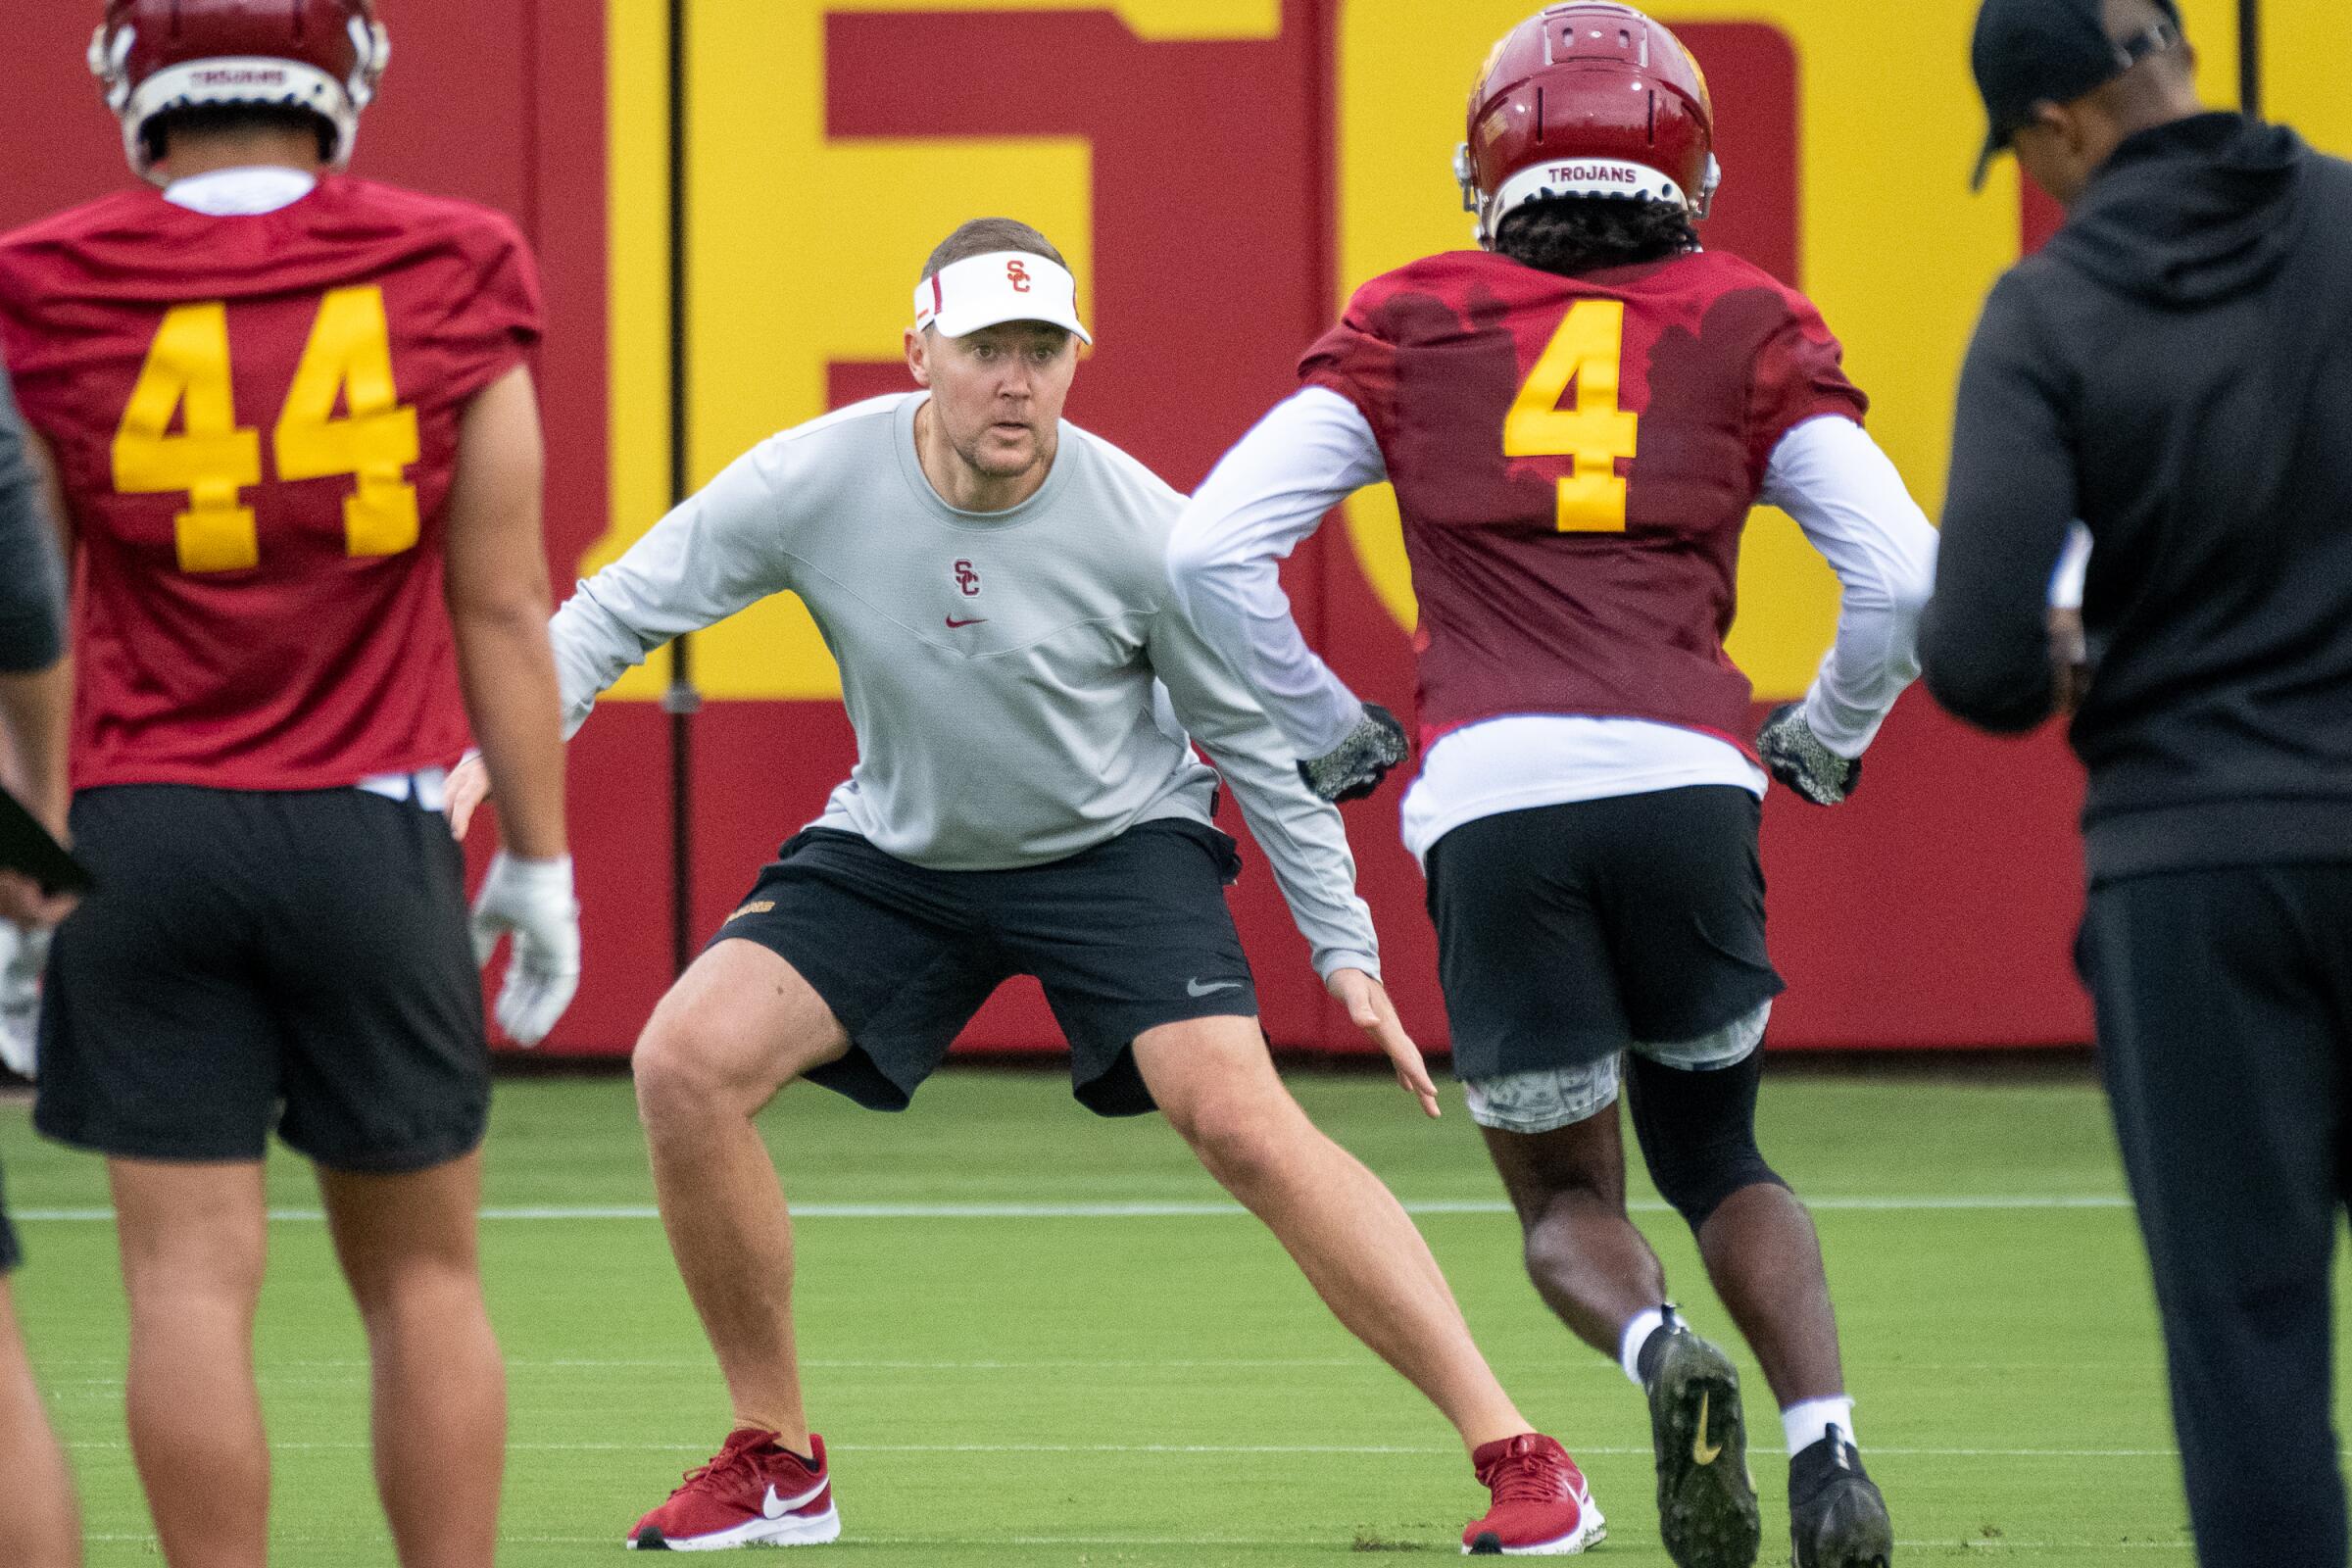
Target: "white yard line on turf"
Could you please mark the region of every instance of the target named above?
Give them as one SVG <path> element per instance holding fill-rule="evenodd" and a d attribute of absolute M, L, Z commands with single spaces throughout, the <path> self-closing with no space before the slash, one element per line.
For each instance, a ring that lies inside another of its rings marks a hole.
<path fill-rule="evenodd" d="M 1019 1444 L 917 1445 L 853 1444 L 828 1444 L 829 1451 L 842 1454 L 976 1455 L 1009 1454 L 1207 1456 L 1288 1456 L 1440 1457 L 1460 1454 L 1453 1446 L 1364 1445 L 1151 1445 Z M 2056 1448 L 1872 1446 L 1872 1457 L 1916 1457 L 1934 1459 L 2178 1459 L 2175 1448 Z M 688 1453 L 708 1454 L 708 1444 L 594 1443 L 509 1443 L 510 1452 Z M 371 1445 L 359 1441 L 271 1443 L 274 1451 L 367 1451 Z M 1586 1456 L 1628 1457 L 1652 1455 L 1652 1447 L 1579 1446 L 1575 1451 Z M 123 1451 L 122 1443 L 86 1441 L 66 1445 L 77 1450 Z"/>
<path fill-rule="evenodd" d="M 794 1206 L 795 1219 L 1104 1219 L 1242 1217 L 1247 1211 L 1230 1201 L 1139 1201 L 868 1203 L 808 1203 Z M 1816 1212 L 1920 1213 L 1936 1212 L 2117 1210 L 2129 1207 L 2130 1200 L 2119 1194 L 1805 1198 L 1806 1205 Z M 485 1207 L 480 1216 L 489 1221 L 656 1220 L 660 1213 L 653 1205 Z M 1504 1200 L 1435 1200 L 1404 1202 L 1405 1210 L 1415 1215 L 1503 1215 L 1513 1211 Z M 34 1223 L 112 1222 L 110 1207 L 32 1207 L 11 1211 L 16 1220 Z M 270 1210 L 272 1222 L 321 1223 L 320 1209 L 290 1207 Z M 1636 1200 L 1627 1206 L 1638 1212 L 1667 1212 L 1663 1202 Z"/>
<path fill-rule="evenodd" d="M 1113 1536 L 1036 1536 L 956 1537 L 859 1534 L 844 1536 L 843 1547 L 896 1547 L 967 1548 L 1015 1547 L 1241 1548 L 1332 1549 L 1339 1538 L 1310 1536 L 1279 1538 L 1191 1535 L 1180 1537 Z M 1895 1543 L 1904 1550 L 1981 1552 L 2114 1550 L 2190 1551 L 2194 1544 L 2186 1540 L 2176 1541 L 1916 1539 L 1904 1538 Z M 612 1546 L 620 1544 L 615 1535 L 514 1535 L 501 1536 L 501 1545 Z M 151 1534 L 93 1534 L 82 1537 L 86 1542 L 155 1545 L 159 1539 Z M 309 1537 L 272 1534 L 272 1541 L 281 1545 L 322 1544 L 349 1545 L 350 1537 Z M 1430 1550 L 1446 1549 L 1433 1541 Z"/>

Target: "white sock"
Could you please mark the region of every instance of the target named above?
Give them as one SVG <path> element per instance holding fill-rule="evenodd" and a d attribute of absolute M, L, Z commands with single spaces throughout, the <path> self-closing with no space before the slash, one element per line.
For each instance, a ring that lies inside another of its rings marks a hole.
<path fill-rule="evenodd" d="M 1623 1330 L 1620 1346 L 1620 1363 L 1627 1376 L 1639 1387 L 1643 1385 L 1638 1363 L 1640 1352 L 1651 1335 L 1664 1324 L 1663 1308 L 1650 1308 L 1637 1315 Z"/>
<path fill-rule="evenodd" d="M 1831 1425 L 1838 1427 L 1845 1442 L 1859 1446 L 1852 1420 L 1853 1402 L 1850 1397 L 1840 1396 L 1803 1401 L 1785 1409 L 1782 1413 L 1788 1454 L 1793 1455 L 1825 1438 Z"/>

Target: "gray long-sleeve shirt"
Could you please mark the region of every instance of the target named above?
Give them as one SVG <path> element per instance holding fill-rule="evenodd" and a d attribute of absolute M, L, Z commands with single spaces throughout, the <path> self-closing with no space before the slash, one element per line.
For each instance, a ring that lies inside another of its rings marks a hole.
<path fill-rule="evenodd" d="M 857 833 L 897 858 L 939 870 L 1000 869 L 1064 859 L 1155 818 L 1210 819 L 1217 774 L 1193 757 L 1188 727 L 1231 786 L 1324 976 L 1344 966 L 1378 974 L 1377 944 L 1338 812 L 1302 786 L 1288 745 L 1235 672 L 1200 639 L 1170 596 L 1163 551 L 1184 498 L 1116 447 L 1065 421 L 1047 482 L 1017 509 L 981 515 L 949 507 L 921 472 L 912 430 L 921 393 L 863 402 L 761 442 L 578 590 L 555 616 L 552 631 L 568 725 L 576 730 L 599 693 L 662 644 L 784 591 L 803 598 L 837 661 L 860 757 L 817 823 Z"/>
<path fill-rule="evenodd" d="M 5 372 L 0 370 L 0 673 L 24 673 L 47 668 L 61 657 L 64 647 L 64 596 L 57 542 L 36 471 L 26 446 L 20 416 Z"/>

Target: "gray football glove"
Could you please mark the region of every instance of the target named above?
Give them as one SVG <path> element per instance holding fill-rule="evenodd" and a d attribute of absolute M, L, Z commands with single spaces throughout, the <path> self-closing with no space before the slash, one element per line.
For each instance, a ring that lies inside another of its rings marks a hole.
<path fill-rule="evenodd" d="M 1857 788 L 1861 770 L 1861 760 L 1838 756 L 1822 743 L 1804 721 L 1801 704 L 1791 703 L 1775 710 L 1763 726 L 1758 743 L 1759 753 L 1773 776 L 1805 800 L 1821 807 L 1843 803 Z"/>
<path fill-rule="evenodd" d="M 1365 704 L 1363 717 L 1330 754 L 1298 763 L 1301 779 L 1316 796 L 1330 803 L 1348 802 L 1368 797 L 1377 789 L 1388 771 L 1409 756 L 1409 742 L 1404 728 L 1392 712 L 1379 705 Z"/>

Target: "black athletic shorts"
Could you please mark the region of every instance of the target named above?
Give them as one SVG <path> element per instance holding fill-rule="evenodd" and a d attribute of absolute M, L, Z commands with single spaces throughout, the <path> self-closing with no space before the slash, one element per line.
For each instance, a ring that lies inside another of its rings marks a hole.
<path fill-rule="evenodd" d="M 490 1074 L 479 985 L 467 932 L 463 859 L 440 813 L 360 791 L 258 792 L 142 784 L 82 791 L 71 813 L 75 847 L 93 870 L 97 888 L 57 930 L 45 989 L 34 1125 L 51 1139 L 111 1154 L 165 1161 L 260 1160 L 272 1125 L 289 1146 L 330 1169 L 390 1173 L 424 1169 L 471 1152 L 486 1128 Z"/>
<path fill-rule="evenodd" d="M 849 1054 L 807 1075 L 869 1108 L 900 1111 L 945 1057 L 958 1033 L 1000 984 L 1016 975 L 1036 976 L 1071 1049 L 1073 1092 L 1082 1104 L 1102 1115 L 1140 1115 L 1155 1108 L 1132 1058 L 1134 1039 L 1155 1026 L 1201 1017 L 1257 1015 L 1253 981 L 1223 891 L 1242 864 L 1234 841 L 1214 828 L 1182 819 L 1150 821 L 1078 856 L 1034 867 L 980 871 L 934 871 L 892 857 L 854 833 L 812 828 L 790 840 L 712 941 L 749 940 L 777 953 L 812 986 L 851 1038 Z"/>
<path fill-rule="evenodd" d="M 1476 1080 L 1593 1063 L 1638 1044 L 1673 1044 L 1705 1036 L 1742 1017 L 1785 989 L 1765 951 L 1765 888 L 1757 846 L 1761 805 L 1736 786 L 1699 786 L 1514 811 L 1474 820 L 1446 833 L 1428 855 L 1428 906 L 1439 936 L 1440 967 L 1457 1078 Z"/>

